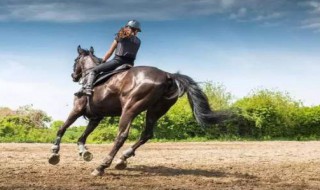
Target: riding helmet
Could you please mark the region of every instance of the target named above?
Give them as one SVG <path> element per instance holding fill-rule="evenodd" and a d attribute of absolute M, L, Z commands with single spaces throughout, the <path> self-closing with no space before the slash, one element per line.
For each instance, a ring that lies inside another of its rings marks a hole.
<path fill-rule="evenodd" d="M 141 27 L 140 22 L 139 22 L 136 20 L 132 20 L 128 21 L 128 23 L 126 24 L 126 28 L 128 26 L 138 30 L 140 33 L 141 31 Z"/>

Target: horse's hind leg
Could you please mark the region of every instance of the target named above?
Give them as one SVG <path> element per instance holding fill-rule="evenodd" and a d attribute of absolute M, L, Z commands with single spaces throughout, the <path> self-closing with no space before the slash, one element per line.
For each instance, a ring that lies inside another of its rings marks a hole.
<path fill-rule="evenodd" d="M 128 149 L 124 151 L 122 155 L 117 162 L 115 168 L 118 169 L 125 169 L 127 165 L 127 159 L 135 155 L 135 151 L 142 145 L 147 142 L 147 141 L 153 137 L 153 130 L 156 123 L 170 108 L 176 101 L 178 99 L 173 99 L 171 100 L 166 100 L 160 101 L 152 107 L 147 110 L 146 116 L 145 127 L 142 133 L 141 134 L 140 138 L 133 146 Z"/>
<path fill-rule="evenodd" d="M 90 119 L 89 123 L 85 131 L 84 132 L 78 140 L 79 155 L 86 161 L 91 161 L 93 157 L 93 156 L 87 149 L 85 145 L 87 137 L 90 135 L 93 130 L 97 127 L 100 122 L 102 118 L 93 118 L 91 119 Z"/>
<path fill-rule="evenodd" d="M 86 101 L 85 97 L 80 99 L 75 99 L 74 106 L 73 110 L 70 113 L 67 119 L 62 126 L 58 130 L 56 139 L 51 149 L 53 154 L 51 156 L 49 159 L 49 163 L 55 165 L 59 163 L 60 159 L 58 152 L 59 152 L 60 148 L 60 143 L 63 136 L 65 132 L 70 125 L 76 121 L 76 119 L 83 115 L 83 111 L 85 107 Z"/>
<path fill-rule="evenodd" d="M 123 113 L 120 119 L 119 126 L 119 130 L 118 134 L 116 138 L 112 149 L 103 161 L 101 165 L 98 167 L 92 172 L 92 175 L 96 176 L 103 175 L 104 171 L 104 169 L 109 167 L 111 164 L 115 156 L 118 151 L 123 145 L 128 136 L 132 120 L 133 120 L 136 115 L 137 114 L 135 114 Z"/>
<path fill-rule="evenodd" d="M 111 164 L 115 156 L 119 150 L 123 145 L 128 136 L 131 124 L 134 118 L 145 109 L 146 105 L 146 103 L 148 103 L 149 98 L 146 98 L 146 101 L 141 100 L 139 101 L 131 99 L 131 101 L 126 103 L 125 108 L 122 110 L 122 114 L 120 118 L 119 125 L 119 130 L 118 134 L 116 138 L 112 149 L 103 161 L 104 162 L 92 172 L 92 175 L 96 176 L 101 175 L 103 175 L 104 171 L 104 169 L 109 167 Z"/>

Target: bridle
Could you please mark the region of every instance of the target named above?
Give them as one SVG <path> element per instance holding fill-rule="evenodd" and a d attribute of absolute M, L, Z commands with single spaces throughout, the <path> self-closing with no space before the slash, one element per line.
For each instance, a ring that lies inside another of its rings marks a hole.
<path fill-rule="evenodd" d="M 83 60 L 80 60 L 86 56 L 89 56 L 96 65 L 98 63 L 95 61 L 99 59 L 96 57 L 92 57 L 95 56 L 90 54 L 86 55 L 82 54 L 80 55 L 75 59 L 74 68 L 74 73 L 75 73 L 77 65 L 79 65 L 80 64 L 81 69 L 80 73 L 74 75 L 78 76 L 73 78 L 78 78 L 76 77 L 81 76 L 79 80 L 81 80 L 81 78 L 83 78 L 88 74 L 91 69 L 95 67 L 96 66 L 93 66 L 89 68 L 84 68 L 84 64 L 81 64 L 81 61 Z"/>

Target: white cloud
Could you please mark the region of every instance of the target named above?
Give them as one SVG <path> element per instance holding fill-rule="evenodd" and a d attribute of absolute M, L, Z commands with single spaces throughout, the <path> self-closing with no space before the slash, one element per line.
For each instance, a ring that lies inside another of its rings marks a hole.
<path fill-rule="evenodd" d="M 247 9 L 243 7 L 239 9 L 238 10 L 238 11 L 234 13 L 233 12 L 230 16 L 230 19 L 240 19 L 244 17 L 245 15 L 246 17 Z"/>
<path fill-rule="evenodd" d="M 262 15 L 258 15 L 257 17 L 253 18 L 253 21 L 261 21 L 280 18 L 284 15 L 281 13 L 277 12 L 273 12 L 273 13 Z"/>
<path fill-rule="evenodd" d="M 312 10 L 309 12 L 314 13 L 320 13 L 320 2 L 314 1 L 307 1 L 307 2 L 300 4 L 302 5 L 310 7 Z"/>
<path fill-rule="evenodd" d="M 298 5 L 304 8 L 307 8 L 307 13 L 309 13 L 307 17 L 304 18 L 301 22 L 300 28 L 305 29 L 311 30 L 317 33 L 318 32 L 320 31 L 320 18 L 319 20 L 320 12 L 320 2 L 316 1 L 308 1 L 304 2 L 298 3 L 300 4 Z"/>
<path fill-rule="evenodd" d="M 55 0 L 50 1 L 32 0 L 28 0 L 24 1 L 8 1 L 0 2 L 0 20 L 43 21 L 66 22 L 78 22 L 113 19 L 123 19 L 134 18 L 148 20 L 163 20 L 208 15 L 220 14 L 233 15 L 232 17 L 240 16 L 251 10 L 249 16 L 256 17 L 262 12 L 275 12 L 274 9 L 280 9 L 281 5 L 284 10 L 287 8 L 282 4 L 291 3 L 283 0 L 277 1 L 273 0 L 269 1 L 249 0 L 235 1 L 237 0 L 170 0 L 154 1 L 142 0 L 132 1 L 128 0 L 114 1 L 111 4 L 109 1 L 99 0 L 92 2 L 81 0 L 71 0 L 67 1 Z M 267 19 L 271 16 L 261 16 L 260 19 Z M 274 18 L 276 15 L 270 15 Z"/>
<path fill-rule="evenodd" d="M 57 0 L 51 1 L 30 0 L 19 3 L 15 2 L 11 3 L 7 1 L 0 3 L 1 9 L 0 16 L 1 20 L 42 21 L 67 22 L 81 22 L 101 20 L 134 18 L 148 20 L 165 20 L 175 18 L 179 18 L 190 15 L 193 16 L 213 14 L 229 8 L 233 4 L 233 0 L 207 1 L 209 0 L 197 1 L 190 0 L 188 1 L 175 1 L 165 0 L 160 2 L 143 0 L 133 1 L 123 1 L 109 2 L 101 0 L 96 0 L 95 2 L 81 1 L 77 1 L 73 0 L 69 1 L 61 1 Z"/>
<path fill-rule="evenodd" d="M 315 23 L 310 23 L 302 26 L 302 28 L 316 29 L 320 29 L 320 22 L 313 22 Z"/>
<path fill-rule="evenodd" d="M 226 8 L 230 8 L 231 7 L 235 4 L 235 0 L 221 0 L 222 7 Z"/>
<path fill-rule="evenodd" d="M 256 0 L 243 0 L 239 1 L 233 0 L 163 0 L 159 1 L 137 0 L 136 1 L 126 0 L 112 1 L 96 0 L 92 2 L 81 0 L 71 0 L 67 1 L 57 0 L 46 1 L 38 0 L 27 0 L 23 1 L 0 1 L 0 21 L 27 21 L 32 22 L 36 21 L 57 22 L 86 22 L 110 20 L 126 20 L 134 18 L 136 19 L 157 21 L 164 20 L 184 19 L 193 17 L 210 16 L 215 16 L 221 18 L 228 18 L 234 21 L 241 22 L 255 22 L 255 24 L 266 25 L 265 23 L 278 22 L 273 26 L 278 26 L 285 23 L 294 27 L 301 26 L 301 21 L 319 17 L 320 9 L 320 2 L 315 0 L 311 1 L 297 0 L 298 1 L 276 0 L 270 0 L 266 1 Z M 301 28 L 317 31 L 319 28 L 310 28 L 303 25 Z"/>

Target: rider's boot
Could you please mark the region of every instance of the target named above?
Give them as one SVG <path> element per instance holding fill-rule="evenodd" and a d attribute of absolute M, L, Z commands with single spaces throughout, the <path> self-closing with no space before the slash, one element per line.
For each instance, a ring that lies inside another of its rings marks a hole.
<path fill-rule="evenodd" d="M 84 87 L 81 87 L 78 91 L 73 94 L 76 96 L 80 97 L 85 94 L 84 93 L 83 90 L 84 92 Z"/>
<path fill-rule="evenodd" d="M 90 71 L 87 78 L 87 82 L 85 86 L 84 85 L 83 93 L 88 96 L 91 96 L 93 92 L 93 83 L 95 76 L 95 72 L 91 71 L 91 73 Z"/>

